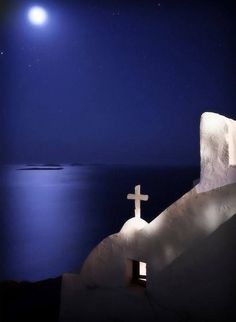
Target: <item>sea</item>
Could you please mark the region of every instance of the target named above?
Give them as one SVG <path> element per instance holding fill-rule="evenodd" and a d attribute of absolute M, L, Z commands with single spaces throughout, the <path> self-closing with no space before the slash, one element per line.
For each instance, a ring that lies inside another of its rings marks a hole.
<path fill-rule="evenodd" d="M 133 193 L 136 185 L 141 184 L 141 193 L 149 195 L 149 201 L 142 202 L 141 217 L 149 223 L 175 201 L 192 188 L 194 179 L 199 178 L 199 168 L 190 166 L 182 167 L 169 167 L 118 165 L 90 165 L 76 164 L 64 165 L 47 164 L 41 165 L 29 164 L 27 165 L 12 165 L 2 166 L 0 172 L 0 281 L 6 280 L 25 281 L 37 281 L 59 276 L 66 272 L 79 272 L 81 265 L 93 248 L 108 235 L 119 232 L 126 220 L 134 216 L 134 202 L 127 199 L 127 193 Z"/>

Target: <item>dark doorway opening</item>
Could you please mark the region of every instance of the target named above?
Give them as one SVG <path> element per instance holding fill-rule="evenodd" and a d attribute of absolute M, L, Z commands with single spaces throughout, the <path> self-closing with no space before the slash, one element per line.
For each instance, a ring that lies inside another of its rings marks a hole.
<path fill-rule="evenodd" d="M 145 262 L 141 262 L 133 260 L 132 263 L 132 282 L 136 284 L 142 285 L 142 286 L 146 287 L 146 282 L 147 278 L 146 271 L 146 264 Z"/>

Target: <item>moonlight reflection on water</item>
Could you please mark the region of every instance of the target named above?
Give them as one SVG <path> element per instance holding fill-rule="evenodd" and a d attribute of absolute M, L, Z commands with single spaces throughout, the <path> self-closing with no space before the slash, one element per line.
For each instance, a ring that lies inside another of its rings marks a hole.
<path fill-rule="evenodd" d="M 1 216 L 3 230 L 1 235 L 2 247 L 0 262 L 5 264 L 0 268 L 0 279 L 29 280 L 38 280 L 57 276 L 65 272 L 77 270 L 93 247 L 106 236 L 119 231 L 126 220 L 133 216 L 133 206 L 126 197 L 136 184 L 142 184 L 143 190 L 150 195 L 150 200 L 142 208 L 142 218 L 149 222 L 166 207 L 191 188 L 192 182 L 198 175 L 198 169 L 163 169 L 152 167 L 104 166 L 62 166 L 60 170 L 46 170 L 49 166 L 40 166 L 40 170 L 22 171 L 16 169 L 32 168 L 19 165 L 4 167 L 0 186 Z"/>

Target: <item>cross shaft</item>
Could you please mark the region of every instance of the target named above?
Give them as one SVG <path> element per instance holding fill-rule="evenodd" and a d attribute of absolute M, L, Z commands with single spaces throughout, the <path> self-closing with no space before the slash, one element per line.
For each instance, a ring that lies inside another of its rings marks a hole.
<path fill-rule="evenodd" d="M 133 194 L 129 194 L 127 195 L 127 199 L 136 201 L 135 202 L 135 216 L 136 218 L 140 218 L 141 216 L 141 201 L 147 201 L 149 197 L 148 195 L 142 195 L 141 192 L 141 187 L 142 186 L 138 185 L 136 186 L 135 187 L 135 193 Z"/>

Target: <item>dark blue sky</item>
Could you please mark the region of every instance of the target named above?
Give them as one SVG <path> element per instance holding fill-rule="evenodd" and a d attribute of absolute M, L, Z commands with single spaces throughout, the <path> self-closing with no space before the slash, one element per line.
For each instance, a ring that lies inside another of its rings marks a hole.
<path fill-rule="evenodd" d="M 2 162 L 18 163 L 23 162 L 62 162 L 117 163 L 171 165 L 199 165 L 199 123 L 201 112 L 212 111 L 236 118 L 235 96 L 235 12 L 233 6 L 227 1 L 93 1 L 47 1 L 7 1 L 1 8 L 1 35 L 0 52 L 1 128 Z M 38 28 L 30 24 L 27 19 L 27 9 L 34 4 L 40 4 L 48 10 L 49 20 L 46 26 Z"/>

